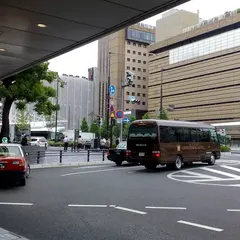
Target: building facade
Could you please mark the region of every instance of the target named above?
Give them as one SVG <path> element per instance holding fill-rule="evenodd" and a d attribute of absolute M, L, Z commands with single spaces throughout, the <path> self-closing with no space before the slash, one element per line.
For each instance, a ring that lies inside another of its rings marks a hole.
<path fill-rule="evenodd" d="M 121 88 L 122 84 L 126 84 L 126 72 L 130 71 L 134 73 L 133 80 L 133 85 L 124 88 L 124 105 L 123 110 L 132 110 L 135 116 L 142 115 L 147 111 L 148 75 L 148 60 L 149 58 L 147 46 L 150 44 L 155 42 L 155 28 L 144 24 L 137 24 L 114 33 L 99 40 L 98 53 L 98 64 L 100 84 L 100 96 L 99 115 L 105 119 L 108 107 L 107 102 L 108 78 L 110 75 L 110 84 L 114 86 L 116 90 L 115 94 L 110 96 L 110 103 L 111 109 L 117 110 L 121 108 Z M 141 101 L 138 103 L 132 103 L 129 99 L 135 99 Z"/>
<path fill-rule="evenodd" d="M 209 122 L 214 123 L 240 121 L 240 97 L 239 93 L 240 87 L 240 9 L 235 11 L 227 12 L 222 15 L 183 30 L 181 34 L 149 46 L 149 50 L 152 55 L 149 64 L 148 108 L 153 117 L 155 113 L 156 109 L 160 109 L 160 102 L 162 96 L 163 104 L 163 108 L 167 109 L 170 106 L 174 106 L 174 111 L 169 112 L 169 118 L 174 119 Z M 161 85 L 163 94 L 161 95 Z"/>

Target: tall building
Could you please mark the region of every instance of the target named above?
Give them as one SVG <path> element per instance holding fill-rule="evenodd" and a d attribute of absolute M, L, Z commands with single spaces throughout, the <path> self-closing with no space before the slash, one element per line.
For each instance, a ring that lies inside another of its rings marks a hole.
<path fill-rule="evenodd" d="M 88 79 L 91 81 L 93 81 L 93 118 L 95 119 L 99 116 L 100 102 L 100 89 L 99 74 L 98 69 L 97 67 L 93 67 L 88 69 Z"/>
<path fill-rule="evenodd" d="M 139 23 L 119 31 L 103 38 L 99 40 L 98 53 L 98 64 L 100 84 L 100 98 L 99 115 L 105 118 L 107 111 L 107 102 L 108 78 L 110 75 L 110 84 L 115 86 L 116 91 L 114 95 L 111 95 L 110 104 L 112 109 L 116 110 L 120 109 L 121 95 L 121 89 L 122 83 L 126 85 L 126 72 L 131 71 L 134 75 L 134 82 L 132 86 L 124 88 L 124 110 L 132 110 L 133 114 L 137 117 L 144 114 L 147 110 L 148 67 L 148 45 L 155 42 L 155 28 L 148 25 Z M 141 101 L 137 105 L 129 100 L 134 98 Z"/>
<path fill-rule="evenodd" d="M 240 97 L 239 93 L 240 89 L 240 8 L 238 10 L 226 13 L 218 17 L 213 18 L 200 24 L 184 29 L 182 33 L 169 39 L 155 43 L 148 48 L 153 55 L 149 62 L 148 109 L 154 116 L 156 109 L 160 109 L 160 100 L 162 96 L 163 106 L 166 110 L 170 104 L 175 111 L 169 112 L 169 118 L 174 119 L 197 121 L 202 121 L 214 123 L 229 122 L 240 121 Z M 240 138 L 240 132 L 234 132 L 232 137 Z M 163 92 L 161 97 L 161 88 L 162 86 Z"/>
<path fill-rule="evenodd" d="M 157 20 L 156 25 L 156 42 L 159 42 L 170 38 L 178 35 L 182 33 L 182 31 L 188 27 L 195 25 L 199 23 L 199 14 L 197 13 L 190 12 L 183 10 L 173 9 L 163 14 L 161 19 Z"/>

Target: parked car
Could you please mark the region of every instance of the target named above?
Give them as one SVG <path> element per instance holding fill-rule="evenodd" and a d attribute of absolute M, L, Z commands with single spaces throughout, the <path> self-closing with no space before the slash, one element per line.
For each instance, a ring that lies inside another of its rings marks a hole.
<path fill-rule="evenodd" d="M 21 145 L 17 144 L 0 144 L 0 179 L 1 179 L 5 180 L 0 182 L 5 182 L 10 181 L 19 182 L 21 186 L 25 186 L 26 184 L 26 179 L 29 177 L 30 173 L 30 164 L 29 166 L 27 155 Z"/>
<path fill-rule="evenodd" d="M 46 138 L 44 137 L 31 137 L 30 141 L 30 145 L 33 146 L 38 146 L 47 148 L 48 146 L 48 142 Z"/>
<path fill-rule="evenodd" d="M 108 160 L 112 161 L 116 163 L 116 165 L 120 166 L 121 165 L 123 161 L 127 161 L 126 155 L 127 143 L 128 142 L 120 142 L 117 146 L 116 148 L 110 149 L 109 150 L 107 154 L 107 156 Z"/>

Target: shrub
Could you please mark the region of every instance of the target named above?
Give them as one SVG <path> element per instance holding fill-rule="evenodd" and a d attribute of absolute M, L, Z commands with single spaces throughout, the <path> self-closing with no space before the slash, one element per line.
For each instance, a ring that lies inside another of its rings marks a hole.
<path fill-rule="evenodd" d="M 231 150 L 231 148 L 230 147 L 225 145 L 221 145 L 221 152 L 230 152 Z"/>

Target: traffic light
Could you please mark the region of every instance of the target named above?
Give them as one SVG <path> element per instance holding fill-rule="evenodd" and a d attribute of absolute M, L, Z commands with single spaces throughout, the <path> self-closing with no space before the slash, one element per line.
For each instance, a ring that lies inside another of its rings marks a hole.
<path fill-rule="evenodd" d="M 102 118 L 98 117 L 97 120 L 97 124 L 100 126 L 102 126 Z"/>
<path fill-rule="evenodd" d="M 133 83 L 133 79 L 134 73 L 133 73 L 129 71 L 127 71 L 126 80 L 128 86 L 132 85 Z"/>

